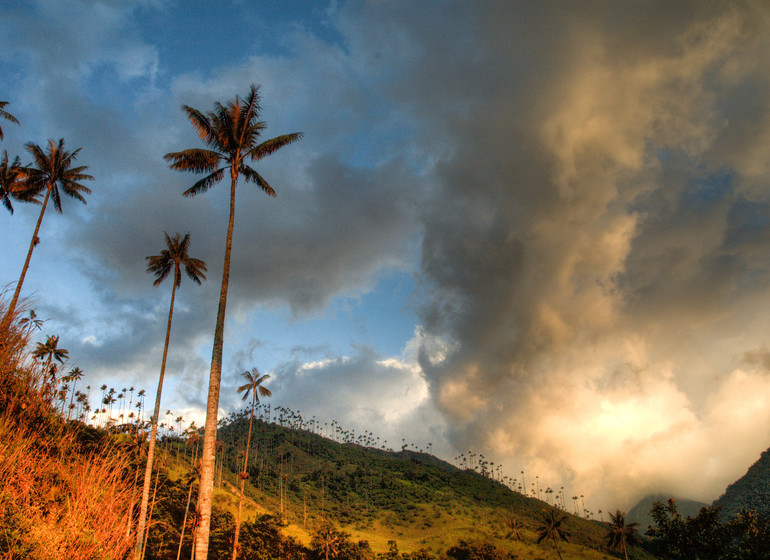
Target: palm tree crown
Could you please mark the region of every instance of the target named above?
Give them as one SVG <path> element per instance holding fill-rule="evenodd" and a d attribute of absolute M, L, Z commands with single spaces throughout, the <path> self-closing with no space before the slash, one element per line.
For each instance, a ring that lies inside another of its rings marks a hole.
<path fill-rule="evenodd" d="M 205 115 L 199 111 L 186 105 L 182 107 L 201 138 L 211 149 L 191 149 L 166 154 L 163 158 L 170 162 L 170 168 L 177 170 L 208 174 L 184 192 L 184 196 L 194 196 L 206 191 L 223 178 L 225 170 L 230 169 L 231 176 L 236 180 L 241 174 L 246 181 L 256 183 L 263 191 L 272 196 L 276 195 L 275 191 L 260 174 L 243 161 L 257 161 L 273 153 L 282 147 L 298 140 L 302 137 L 302 133 L 294 133 L 280 136 L 258 143 L 262 131 L 266 128 L 266 124 L 258 119 L 261 110 L 258 87 L 252 85 L 248 96 L 244 99 L 237 97 L 226 105 L 216 102 L 212 111 Z"/>
<path fill-rule="evenodd" d="M 641 541 L 637 531 L 639 523 L 635 522 L 631 523 L 625 523 L 625 513 L 617 510 L 615 514 L 610 513 L 610 523 L 608 531 L 604 538 L 607 545 L 611 548 L 622 550 L 626 559 L 628 559 L 627 546 L 632 545 L 639 544 Z"/>
<path fill-rule="evenodd" d="M 46 152 L 37 144 L 30 142 L 25 144 L 25 148 L 32 155 L 34 167 L 27 168 L 27 175 L 26 184 L 30 191 L 39 195 L 43 190 L 48 189 L 56 210 L 61 214 L 61 192 L 86 204 L 83 194 L 91 194 L 91 190 L 78 181 L 93 180 L 92 176 L 84 173 L 88 166 L 71 167 L 81 149 L 81 147 L 71 152 L 64 149 L 64 140 L 60 139 L 56 144 L 53 140 L 49 140 Z"/>
<path fill-rule="evenodd" d="M 53 383 L 58 368 L 53 362 L 58 362 L 62 364 L 68 359 L 69 354 L 67 349 L 58 348 L 59 336 L 48 336 L 45 343 L 38 342 L 35 349 L 32 354 L 35 359 L 39 361 L 45 361 L 45 374 L 50 375 Z"/>
<path fill-rule="evenodd" d="M 4 110 L 4 107 L 9 103 L 5 101 L 0 101 L 0 117 L 16 124 L 19 124 L 19 121 L 11 114 Z M 0 128 L 0 139 L 4 139 L 2 128 Z"/>
<path fill-rule="evenodd" d="M 541 543 L 543 540 L 548 539 L 552 541 L 559 557 L 562 558 L 558 545 L 559 540 L 567 541 L 570 534 L 567 530 L 563 529 L 562 525 L 567 519 L 567 515 L 558 516 L 555 507 L 548 510 L 544 510 L 543 523 L 536 531 L 538 535 L 537 544 Z"/>
<path fill-rule="evenodd" d="M 242 376 L 247 382 L 237 388 L 237 392 L 239 393 L 243 392 L 242 400 L 246 400 L 253 391 L 252 402 L 252 406 L 259 403 L 259 397 L 270 397 L 273 393 L 262 384 L 266 382 L 271 378 L 269 374 L 261 375 L 256 367 L 249 371 L 243 371 Z"/>
<path fill-rule="evenodd" d="M 190 233 L 186 234 L 182 239 L 178 233 L 172 238 L 164 232 L 167 248 L 162 250 L 160 254 L 146 257 L 147 265 L 146 273 L 155 274 L 154 286 L 158 286 L 174 270 L 174 287 L 179 287 L 181 283 L 181 267 L 183 266 L 188 277 L 199 284 L 206 279 L 205 273 L 207 269 L 206 263 L 200 259 L 189 257 L 188 252 L 190 241 Z"/>
<path fill-rule="evenodd" d="M 235 193 L 239 177 L 243 176 L 246 181 L 254 183 L 269 195 L 275 196 L 275 191 L 260 174 L 244 162 L 260 160 L 284 146 L 301 139 L 302 133 L 291 133 L 260 142 L 260 135 L 267 125 L 259 119 L 260 108 L 258 88 L 252 84 L 249 94 L 243 99 L 238 97 L 224 105 L 215 102 L 214 110 L 206 114 L 186 105 L 182 107 L 197 132 L 209 149 L 192 149 L 165 154 L 164 159 L 169 162 L 172 169 L 207 174 L 184 192 L 184 196 L 194 196 L 207 190 L 223 178 L 226 170 L 230 172 L 230 208 L 226 240 L 221 288 L 213 343 L 206 416 L 204 445 L 201 460 L 201 473 L 197 508 L 202 519 L 196 535 L 195 547 L 197 560 L 207 560 L 215 463 L 216 433 L 221 376 L 225 317 L 226 313 L 235 207 Z"/>

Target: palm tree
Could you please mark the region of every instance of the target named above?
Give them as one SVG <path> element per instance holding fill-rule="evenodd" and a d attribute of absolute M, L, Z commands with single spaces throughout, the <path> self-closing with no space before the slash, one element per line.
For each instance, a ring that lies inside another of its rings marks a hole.
<path fill-rule="evenodd" d="M 4 110 L 4 107 L 9 103 L 5 101 L 0 101 L 0 117 L 4 118 L 4 119 L 19 125 L 19 121 L 11 114 Z M 2 128 L 0 128 L 0 139 L 4 139 Z"/>
<path fill-rule="evenodd" d="M 236 560 L 239 547 L 239 537 L 243 497 L 245 482 L 248 477 L 248 473 L 247 469 L 249 456 L 252 428 L 255 406 L 259 401 L 259 396 L 266 397 L 271 397 L 271 391 L 262 385 L 270 379 L 270 375 L 261 375 L 256 367 L 251 372 L 247 371 L 243 372 L 242 376 L 247 382 L 237 389 L 238 393 L 244 392 L 242 399 L 246 400 L 250 394 L 252 395 L 251 406 L 251 411 L 244 462 L 243 471 L 239 474 L 240 482 L 239 504 L 235 527 L 232 560 Z"/>
<path fill-rule="evenodd" d="M 511 512 L 505 520 L 508 531 L 505 538 L 510 539 L 516 542 L 516 556 L 519 556 L 519 543 L 522 539 L 522 531 L 524 526 L 518 518 Z"/>
<path fill-rule="evenodd" d="M 58 348 L 59 336 L 48 336 L 45 343 L 38 342 L 35 349 L 32 354 L 35 359 L 39 361 L 45 360 L 44 377 L 50 375 L 51 379 L 50 382 L 52 386 L 55 382 L 55 378 L 58 367 L 54 362 L 58 362 L 62 365 L 68 358 L 68 350 Z"/>
<path fill-rule="evenodd" d="M 13 215 L 14 210 L 11 201 L 11 197 L 27 202 L 38 202 L 33 195 L 31 197 L 25 187 L 26 172 L 26 168 L 21 166 L 19 156 L 15 157 L 13 161 L 9 163 L 7 151 L 4 150 L 2 160 L 0 160 L 0 200 L 5 208 Z"/>
<path fill-rule="evenodd" d="M 217 416 L 221 378 L 224 327 L 229 278 L 235 207 L 235 192 L 239 177 L 243 176 L 245 181 L 254 183 L 270 196 L 275 196 L 275 191 L 258 172 L 246 164 L 246 160 L 257 161 L 302 138 L 299 132 L 280 136 L 258 143 L 259 138 L 267 124 L 258 120 L 260 111 L 258 88 L 252 84 L 249 95 L 244 100 L 237 96 L 225 106 L 215 102 L 214 110 L 205 115 L 199 111 L 186 105 L 182 107 L 200 137 L 210 149 L 190 149 L 180 152 L 168 153 L 164 157 L 172 169 L 197 173 L 209 173 L 184 192 L 184 196 L 194 196 L 207 190 L 224 177 L 225 171 L 229 170 L 231 182 L 229 214 L 222 279 L 214 337 L 210 373 L 198 509 L 201 515 L 201 525 L 197 532 L 196 545 L 198 560 L 207 560 L 214 477 Z"/>
<path fill-rule="evenodd" d="M 641 540 L 638 534 L 637 529 L 640 524 L 636 522 L 625 524 L 625 513 L 617 509 L 615 514 L 610 513 L 610 522 L 608 531 L 604 538 L 608 547 L 621 550 L 624 554 L 626 560 L 628 560 L 627 546 L 639 544 Z"/>
<path fill-rule="evenodd" d="M 83 185 L 78 181 L 93 180 L 92 176 L 85 174 L 86 166 L 71 167 L 80 149 L 70 152 L 64 149 L 64 140 L 60 139 L 57 143 L 49 139 L 47 151 L 43 151 L 42 147 L 30 142 L 25 145 L 26 149 L 31 153 L 36 167 L 30 167 L 26 169 L 26 184 L 29 196 L 36 196 L 46 191 L 39 217 L 32 238 L 24 265 L 12 299 L 2 323 L 6 323 L 14 312 L 34 248 L 39 241 L 38 235 L 49 198 L 53 199 L 55 209 L 61 214 L 61 192 L 86 204 L 83 194 L 90 194 L 91 190 Z"/>
<path fill-rule="evenodd" d="M 566 515 L 557 518 L 556 508 L 552 508 L 548 510 L 544 510 L 543 521 L 543 525 L 537 528 L 538 539 L 536 541 L 539 545 L 543 540 L 548 539 L 552 540 L 560 560 L 562 558 L 558 544 L 559 539 L 568 542 L 569 532 L 561 528 L 562 524 L 568 519 Z"/>
<path fill-rule="evenodd" d="M 155 445 L 158 427 L 162 390 L 169 344 L 176 289 L 181 285 L 181 270 L 183 266 L 188 278 L 199 284 L 206 278 L 205 274 L 207 267 L 204 261 L 189 256 L 190 234 L 186 234 L 181 240 L 178 233 L 172 238 L 164 232 L 165 239 L 167 248 L 158 255 L 146 257 L 148 264 L 146 272 L 155 275 L 154 286 L 158 286 L 173 271 L 174 280 L 172 285 L 172 289 L 163 354 L 153 414 L 151 418 L 151 431 L 149 443 L 138 526 L 136 546 L 133 554 L 137 560 L 141 558 L 148 504 Z"/>
<path fill-rule="evenodd" d="M 81 369 L 77 366 L 72 369 L 64 379 L 64 380 L 73 382 L 73 384 L 71 392 L 70 409 L 72 408 L 73 400 L 75 393 L 75 389 L 77 381 L 83 377 L 83 373 Z M 67 419 L 69 420 L 69 411 Z"/>

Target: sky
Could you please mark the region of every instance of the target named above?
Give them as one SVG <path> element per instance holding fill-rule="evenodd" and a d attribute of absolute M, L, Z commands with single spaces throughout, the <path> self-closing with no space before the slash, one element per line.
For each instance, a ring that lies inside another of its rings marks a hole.
<path fill-rule="evenodd" d="M 639 1 L 534 2 L 292 1 L 41 0 L 0 3 L 0 98 L 21 125 L 2 120 L 0 148 L 31 162 L 23 144 L 62 138 L 94 178 L 86 205 L 64 198 L 62 214 L 47 211 L 22 294 L 45 322 L 37 338 L 55 333 L 97 398 L 99 385 L 142 388 L 155 395 L 172 284 L 153 287 L 144 259 L 164 249 L 163 233 L 191 233 L 190 255 L 208 262 L 208 280 L 199 286 L 184 278 L 177 297 L 162 408 L 202 422 L 224 250 L 228 204 L 227 184 L 190 199 L 182 196 L 196 176 L 169 170 L 163 154 L 202 145 L 180 107 L 185 104 L 206 112 L 259 85 L 266 138 L 301 131 L 304 138 L 255 165 L 279 195 L 272 199 L 250 184 L 238 186 L 220 415 L 240 409 L 240 374 L 255 367 L 270 375 L 271 403 L 361 432 L 369 430 L 399 449 L 402 439 L 451 461 L 462 452 L 482 453 L 509 473 L 585 496 L 588 510 L 629 508 L 644 495 L 655 492 L 711 502 L 770 446 L 770 10 L 767 2 Z M 0 208 L 0 283 L 12 290 L 22 267 L 39 209 L 18 202 L 13 215 Z"/>

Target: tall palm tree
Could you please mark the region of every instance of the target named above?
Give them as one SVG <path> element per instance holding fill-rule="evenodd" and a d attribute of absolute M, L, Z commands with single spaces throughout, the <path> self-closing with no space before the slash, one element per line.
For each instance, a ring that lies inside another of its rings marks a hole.
<path fill-rule="evenodd" d="M 16 124 L 19 124 L 19 121 L 11 114 L 4 110 L 4 107 L 9 103 L 5 101 L 0 101 L 0 117 Z M 2 128 L 0 128 L 0 139 L 4 139 Z"/>
<path fill-rule="evenodd" d="M 641 541 L 637 531 L 639 523 L 635 522 L 626 524 L 625 519 L 625 513 L 617 509 L 615 514 L 610 513 L 610 522 L 607 534 L 605 535 L 604 539 L 608 547 L 621 550 L 624 554 L 626 560 L 628 560 L 627 546 L 639 544 Z"/>
<path fill-rule="evenodd" d="M 559 539 L 568 542 L 569 532 L 562 528 L 562 524 L 568 519 L 566 515 L 558 517 L 555 507 L 544 511 L 543 520 L 543 524 L 536 530 L 538 535 L 537 544 L 540 544 L 543 540 L 548 539 L 552 541 L 560 559 L 562 558 L 558 544 Z"/>
<path fill-rule="evenodd" d="M 242 376 L 247 382 L 237 389 L 238 393 L 244 392 L 242 399 L 246 400 L 250 393 L 252 397 L 251 404 L 251 410 L 247 440 L 243 469 L 239 475 L 240 481 L 239 504 L 235 527 L 232 560 L 236 560 L 239 547 L 239 537 L 243 497 L 245 482 L 248 477 L 248 473 L 247 469 L 249 456 L 252 428 L 255 406 L 259 401 L 259 396 L 266 397 L 271 397 L 271 391 L 262 385 L 270 379 L 269 375 L 261 375 L 256 367 L 249 371 L 242 372 Z"/>
<path fill-rule="evenodd" d="M 153 285 L 157 286 L 173 272 L 173 282 L 163 354 L 153 414 L 151 418 L 151 428 L 140 511 L 134 555 L 137 560 L 141 558 L 149 497 L 151 478 L 160 411 L 161 397 L 168 351 L 176 290 L 181 284 L 181 270 L 183 266 L 188 278 L 199 284 L 206 278 L 205 274 L 207 267 L 204 261 L 189 256 L 190 234 L 186 234 L 182 239 L 178 233 L 172 238 L 164 232 L 165 239 L 167 248 L 157 255 L 146 257 L 148 264 L 146 272 L 154 274 L 155 278 Z"/>
<path fill-rule="evenodd" d="M 260 106 L 258 88 L 252 85 L 249 93 L 244 100 L 237 96 L 224 106 L 217 102 L 213 110 L 205 115 L 199 111 L 186 105 L 182 108 L 203 141 L 211 149 L 190 149 L 179 152 L 168 153 L 164 157 L 172 169 L 207 174 L 185 192 L 184 196 L 194 196 L 207 190 L 224 177 L 225 171 L 229 171 L 231 181 L 229 214 L 222 279 L 214 337 L 210 373 L 198 507 L 201 515 L 201 525 L 197 532 L 196 545 L 198 560 L 207 560 L 214 478 L 217 417 L 221 379 L 224 328 L 229 278 L 235 207 L 235 193 L 238 180 L 242 176 L 245 181 L 254 183 L 270 196 L 275 196 L 275 191 L 259 173 L 247 164 L 248 160 L 257 161 L 273 153 L 282 147 L 301 139 L 301 133 L 294 133 L 280 136 L 258 143 L 266 124 L 259 120 Z"/>
<path fill-rule="evenodd" d="M 1 324 L 5 325 L 14 312 L 34 248 L 39 241 L 38 235 L 49 198 L 53 199 L 55 209 L 61 214 L 61 193 L 65 194 L 80 201 L 85 204 L 86 200 L 82 194 L 90 194 L 91 190 L 83 185 L 78 181 L 93 180 L 92 176 L 85 174 L 86 166 L 72 167 L 80 148 L 70 152 L 64 149 L 64 140 L 60 139 L 56 144 L 53 140 L 48 140 L 48 146 L 46 151 L 36 144 L 30 142 L 24 146 L 34 159 L 33 166 L 26 168 L 26 184 L 29 196 L 36 196 L 45 190 L 45 195 L 23 268 L 13 296 L 3 320 Z"/>

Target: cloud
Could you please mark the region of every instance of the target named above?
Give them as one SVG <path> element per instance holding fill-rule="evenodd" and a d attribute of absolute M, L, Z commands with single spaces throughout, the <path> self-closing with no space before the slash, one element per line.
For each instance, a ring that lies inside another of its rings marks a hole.
<path fill-rule="evenodd" d="M 766 11 L 753 4 L 744 9 L 700 10 L 690 3 L 671 25 L 648 26 L 654 7 L 629 9 L 641 18 L 626 17 L 617 6 L 598 18 L 588 10 L 554 12 L 548 5 L 527 10 L 491 9 L 458 32 L 474 34 L 477 48 L 457 54 L 451 65 L 434 48 L 451 23 L 440 20 L 426 35 L 408 34 L 415 53 L 404 65 L 406 73 L 391 89 L 407 96 L 428 137 L 437 135 L 447 148 L 435 166 L 436 185 L 425 207 L 421 267 L 427 300 L 420 317 L 428 340 L 443 339 L 449 350 L 443 360 L 421 360 L 435 402 L 453 421 L 453 440 L 459 449 L 489 446 L 503 462 L 523 464 L 574 485 L 587 485 L 596 476 L 624 503 L 655 484 L 714 499 L 730 475 L 737 477 L 765 446 L 763 410 L 752 430 L 742 430 L 746 443 L 717 474 L 687 484 L 670 462 L 708 465 L 716 451 L 705 444 L 705 435 L 727 437 L 711 423 L 715 394 L 726 398 L 741 380 L 732 372 L 743 353 L 760 345 L 767 321 L 755 317 L 768 295 L 760 285 L 768 270 L 755 240 L 766 235 L 767 223 L 755 218 L 768 201 L 756 188 L 757 163 L 736 156 L 733 142 L 757 154 L 767 132 L 733 102 L 735 92 L 767 86 Z M 431 87 L 444 97 L 438 102 L 422 94 L 425 82 L 418 73 L 429 67 Z M 457 88 L 451 88 L 458 68 L 475 67 Z M 745 107 L 749 114 L 767 113 L 767 103 Z M 404 28 L 417 29 L 424 21 L 415 16 Z M 729 415 L 723 420 L 738 430 L 741 420 Z M 539 28 L 548 39 L 528 44 Z M 508 47 L 500 39 L 504 28 L 511 40 Z M 617 480 L 636 489 L 629 494 Z M 692 437 L 698 444 L 681 445 Z"/>

